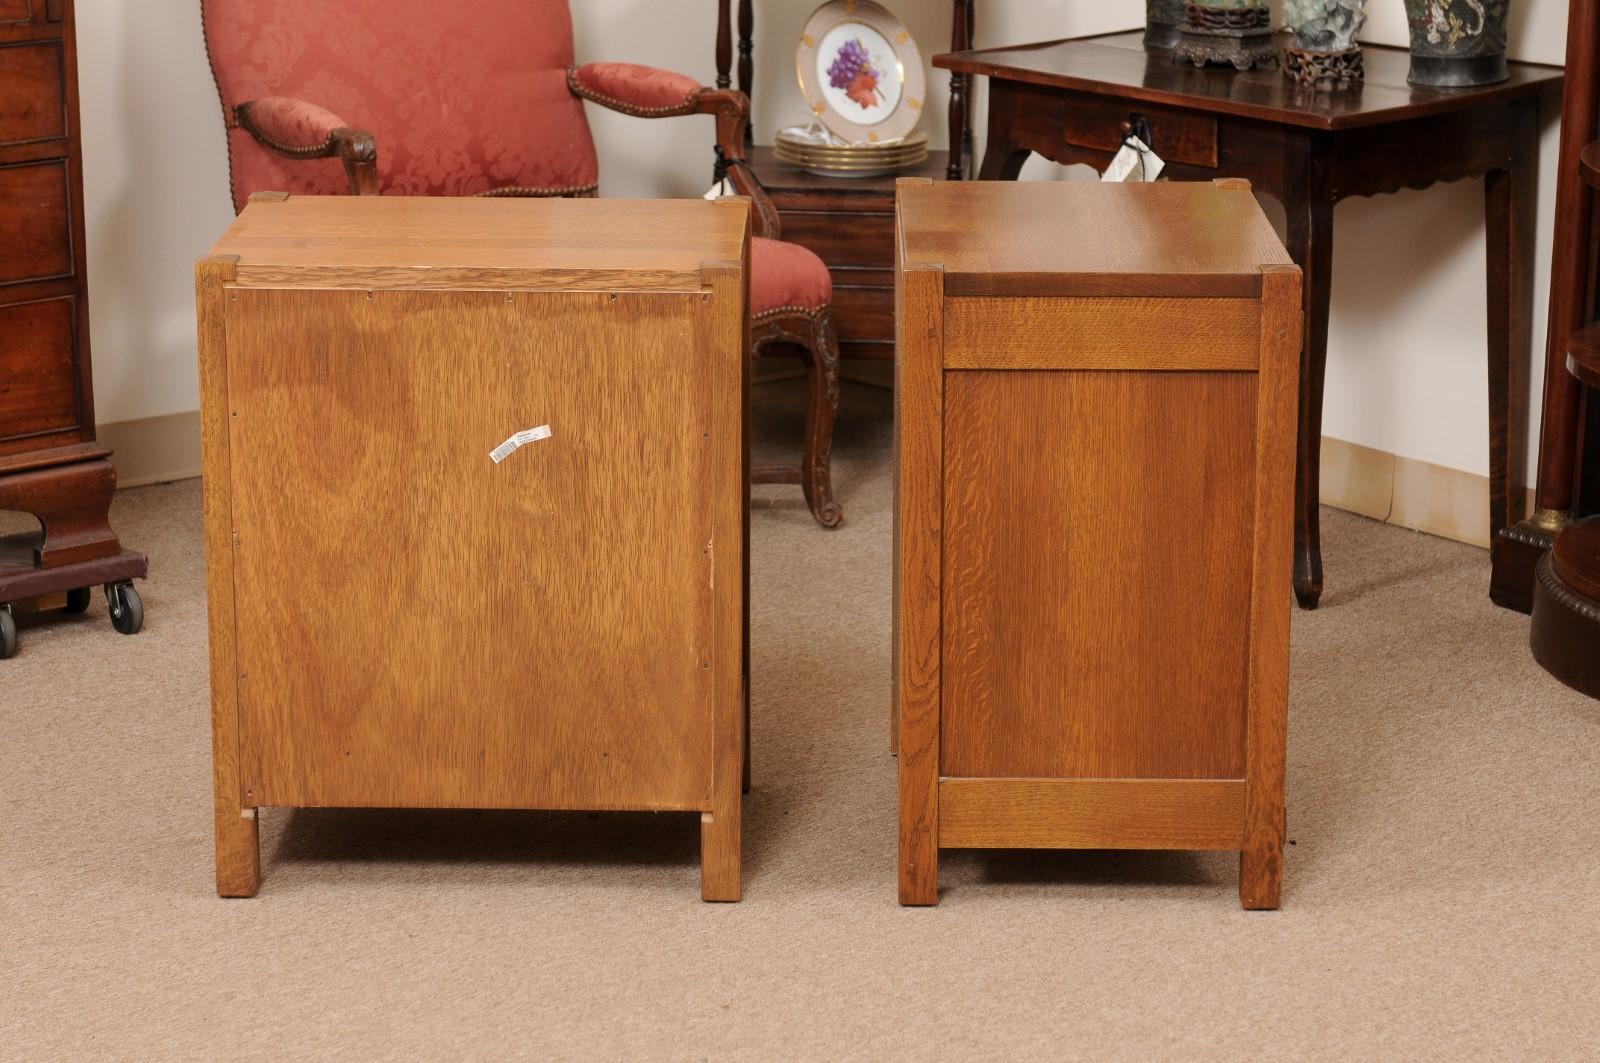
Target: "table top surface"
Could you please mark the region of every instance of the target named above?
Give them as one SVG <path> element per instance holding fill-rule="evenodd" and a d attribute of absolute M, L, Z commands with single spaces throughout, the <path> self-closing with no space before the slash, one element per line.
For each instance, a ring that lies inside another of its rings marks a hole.
<path fill-rule="evenodd" d="M 253 199 L 211 251 L 213 256 L 238 256 L 238 267 L 289 276 L 303 271 L 325 281 L 345 270 L 361 276 L 376 270 L 436 277 L 444 287 L 471 285 L 475 274 L 500 272 L 535 278 L 540 274 L 632 275 L 650 287 L 698 287 L 705 262 L 741 262 L 749 213 L 747 201 L 498 198 L 293 196 Z"/>
<path fill-rule="evenodd" d="M 947 294 L 992 290 L 1109 296 L 1250 297 L 1259 292 L 1262 269 L 1293 264 L 1248 187 L 1222 187 L 1210 182 L 1107 183 L 1091 182 L 929 182 L 908 180 L 898 187 L 903 260 L 909 266 L 943 267 Z"/>
<path fill-rule="evenodd" d="M 1405 49 L 1375 45 L 1364 45 L 1365 81 L 1343 89 L 1310 88 L 1293 83 L 1279 69 L 1238 72 L 1229 67 L 1197 69 L 1190 64 L 1174 64 L 1169 50 L 1147 50 L 1142 44 L 1142 30 L 1122 33 L 937 55 L 933 64 L 944 69 L 1224 114 L 1232 114 L 1292 126 L 1331 130 L 1374 125 L 1451 112 L 1558 90 L 1564 73 L 1561 67 L 1512 61 L 1509 80 L 1496 85 L 1461 89 L 1433 88 L 1408 84 L 1409 54 Z"/>

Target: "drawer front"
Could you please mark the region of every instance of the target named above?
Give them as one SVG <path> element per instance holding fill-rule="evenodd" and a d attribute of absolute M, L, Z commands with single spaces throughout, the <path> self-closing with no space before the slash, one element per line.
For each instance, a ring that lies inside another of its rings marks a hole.
<path fill-rule="evenodd" d="M 77 388 L 74 365 L 75 301 L 71 296 L 0 307 L 0 441 L 75 427 L 78 423 Z"/>
<path fill-rule="evenodd" d="M 71 275 L 73 268 L 71 248 L 68 184 L 65 159 L 0 167 L 0 284 L 53 278 Z"/>
<path fill-rule="evenodd" d="M 0 146 L 63 138 L 67 135 L 62 46 L 57 40 L 4 46 L 0 46 L 0 128 Z"/>
<path fill-rule="evenodd" d="M 1067 104 L 1062 134 L 1066 143 L 1079 147 L 1112 152 L 1117 150 L 1125 135 L 1122 126 L 1136 114 L 1148 120 L 1154 142 L 1151 146 L 1155 152 L 1167 161 L 1211 168 L 1218 166 L 1218 128 L 1215 116 L 1076 95 Z"/>
<path fill-rule="evenodd" d="M 0 23 L 26 23 L 32 21 L 31 0 L 0 0 Z"/>
<path fill-rule="evenodd" d="M 781 215 L 783 239 L 805 246 L 817 254 L 831 267 L 848 266 L 892 269 L 894 264 L 894 215 L 890 213 L 786 212 Z"/>

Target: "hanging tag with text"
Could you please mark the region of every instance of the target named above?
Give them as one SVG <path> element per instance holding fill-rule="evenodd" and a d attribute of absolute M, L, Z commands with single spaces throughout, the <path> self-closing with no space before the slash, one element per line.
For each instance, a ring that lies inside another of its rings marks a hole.
<path fill-rule="evenodd" d="M 1105 182 L 1146 182 L 1155 181 L 1163 170 L 1166 164 L 1143 140 L 1130 134 L 1126 139 L 1100 179 Z"/>

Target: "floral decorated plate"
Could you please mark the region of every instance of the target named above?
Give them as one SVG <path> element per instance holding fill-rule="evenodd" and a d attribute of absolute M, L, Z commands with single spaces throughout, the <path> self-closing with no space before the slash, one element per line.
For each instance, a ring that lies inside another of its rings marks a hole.
<path fill-rule="evenodd" d="M 807 22 L 796 56 L 801 89 L 812 110 L 832 132 L 851 144 L 873 144 L 905 138 L 918 125 L 925 100 L 926 77 L 921 55 L 911 35 L 902 22 L 874 0 L 830 0 L 816 10 Z"/>

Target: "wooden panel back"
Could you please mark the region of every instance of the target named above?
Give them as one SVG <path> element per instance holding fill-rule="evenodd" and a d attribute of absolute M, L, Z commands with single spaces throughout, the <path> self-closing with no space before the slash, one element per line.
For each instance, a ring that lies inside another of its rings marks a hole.
<path fill-rule="evenodd" d="M 241 746 L 246 804 L 705 809 L 711 798 L 711 466 L 714 446 L 739 447 L 739 440 L 710 440 L 710 358 L 733 356 L 693 342 L 706 297 L 588 293 L 281 291 L 229 289 L 228 344 Z M 515 432 L 544 425 L 553 431 L 495 465 L 489 452 Z"/>
<path fill-rule="evenodd" d="M 1244 774 L 1256 422 L 1256 377 L 1244 372 L 950 371 L 945 374 L 942 775 L 1014 777 L 1239 778 Z"/>

